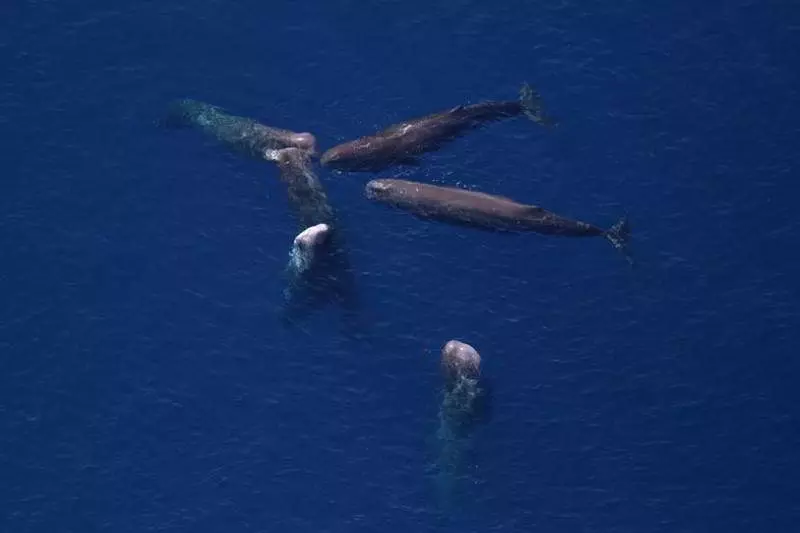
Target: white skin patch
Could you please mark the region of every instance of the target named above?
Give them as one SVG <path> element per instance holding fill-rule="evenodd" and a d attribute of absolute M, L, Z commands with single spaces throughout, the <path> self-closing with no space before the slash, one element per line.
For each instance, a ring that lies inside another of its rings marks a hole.
<path fill-rule="evenodd" d="M 308 228 L 304 230 L 295 237 L 290 255 L 290 266 L 293 271 L 298 274 L 309 269 L 312 265 L 316 255 L 316 248 L 325 241 L 331 228 L 326 224 L 322 223 Z"/>

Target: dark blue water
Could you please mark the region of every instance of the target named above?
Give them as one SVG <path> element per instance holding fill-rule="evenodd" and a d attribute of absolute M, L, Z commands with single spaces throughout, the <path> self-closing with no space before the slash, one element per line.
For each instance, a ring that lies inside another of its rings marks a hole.
<path fill-rule="evenodd" d="M 0 247 L 0 532 L 406 532 L 410 531 L 695 532 L 796 532 L 800 511 L 798 396 L 798 221 L 800 10 L 790 2 L 480 2 L 476 1 L 292 2 L 149 1 L 123 4 L 88 0 L 77 3 L 5 2 L 0 8 Z M 551 132 L 522 119 L 491 125 L 426 158 L 420 169 L 398 169 L 406 177 L 507 195 L 607 227 L 626 212 L 633 224 L 634 269 L 603 240 L 499 235 L 425 223 L 362 198 L 368 174 L 320 173 L 345 225 L 363 306 L 362 334 L 343 334 L 335 306 L 323 309 L 292 329 L 279 324 L 283 270 L 295 227 L 275 167 L 238 156 L 192 131 L 165 131 L 156 125 L 171 99 L 193 97 L 271 125 L 315 133 L 323 149 L 410 117 L 486 99 L 512 99 L 527 79 L 561 125 Z M 441 388 L 438 349 L 452 337 L 478 347 L 493 391 L 492 418 L 473 433 L 463 475 L 443 490 L 432 479 Z"/>

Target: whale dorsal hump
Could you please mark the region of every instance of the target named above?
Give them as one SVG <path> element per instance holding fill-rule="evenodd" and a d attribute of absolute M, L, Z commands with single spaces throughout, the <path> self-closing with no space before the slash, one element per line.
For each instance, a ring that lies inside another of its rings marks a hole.
<path fill-rule="evenodd" d="M 405 121 L 388 127 L 381 131 L 380 131 L 378 135 L 383 136 L 387 136 L 402 135 L 408 132 L 413 126 L 412 121 Z"/>
<path fill-rule="evenodd" d="M 540 216 L 548 212 L 544 208 L 534 205 L 529 204 L 524 206 L 523 210 L 527 215 L 536 216 Z"/>

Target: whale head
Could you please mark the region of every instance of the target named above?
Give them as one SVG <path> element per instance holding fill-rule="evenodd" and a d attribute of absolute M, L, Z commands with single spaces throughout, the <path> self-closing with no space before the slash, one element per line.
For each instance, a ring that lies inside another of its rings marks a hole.
<path fill-rule="evenodd" d="M 290 267 L 294 274 L 298 275 L 311 268 L 315 262 L 319 251 L 328 240 L 332 230 L 328 224 L 321 223 L 305 229 L 297 235 L 294 239 L 290 255 Z"/>
<path fill-rule="evenodd" d="M 376 179 L 368 182 L 365 187 L 365 193 L 367 198 L 371 200 L 382 200 L 388 198 L 392 191 L 392 184 L 390 180 L 384 179 Z"/>
<path fill-rule="evenodd" d="M 480 376 L 481 357 L 475 348 L 468 344 L 454 339 L 447 342 L 442 349 L 441 354 L 441 366 L 443 374 L 448 382 L 453 382 L 464 378 L 473 379 L 478 379 Z"/>
<path fill-rule="evenodd" d="M 303 132 L 301 133 L 294 133 L 290 135 L 288 140 L 290 145 L 307 151 L 311 153 L 316 153 L 316 139 L 314 135 L 308 132 Z"/>
<path fill-rule="evenodd" d="M 326 151 L 321 155 L 320 163 L 325 166 L 336 168 L 347 165 L 348 156 L 347 155 L 347 150 L 342 146 L 337 146 Z"/>
<path fill-rule="evenodd" d="M 325 243 L 330 234 L 331 230 L 330 225 L 323 223 L 307 228 L 301 232 L 295 237 L 293 245 L 296 247 L 304 249 L 314 249 Z"/>
<path fill-rule="evenodd" d="M 366 171 L 370 170 L 375 171 L 382 169 L 387 165 L 386 161 L 382 161 L 376 154 L 377 147 L 369 139 L 359 139 L 332 147 L 322 154 L 320 161 L 321 164 L 330 168 L 346 171 Z"/>

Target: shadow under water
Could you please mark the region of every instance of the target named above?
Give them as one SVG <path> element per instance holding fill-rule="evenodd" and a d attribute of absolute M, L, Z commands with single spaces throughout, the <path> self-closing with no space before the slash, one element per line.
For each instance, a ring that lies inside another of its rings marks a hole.
<path fill-rule="evenodd" d="M 469 482 L 471 478 L 469 471 L 472 460 L 471 456 L 475 431 L 477 427 L 488 422 L 491 415 L 491 388 L 486 378 L 471 378 L 462 376 L 444 388 L 438 415 L 439 425 L 435 435 L 437 450 L 437 458 L 433 466 L 435 491 L 440 510 L 450 513 L 458 507 L 460 491 Z"/>

